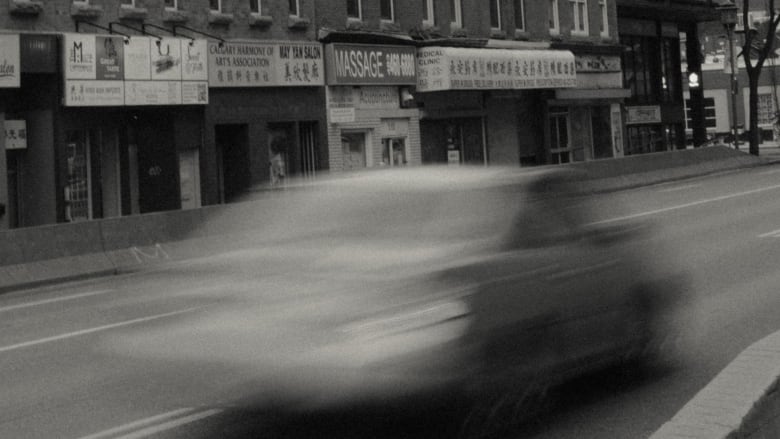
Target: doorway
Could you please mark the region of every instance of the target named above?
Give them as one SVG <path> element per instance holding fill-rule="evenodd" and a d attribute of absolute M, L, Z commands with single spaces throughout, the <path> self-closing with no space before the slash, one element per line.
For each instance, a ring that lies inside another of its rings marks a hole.
<path fill-rule="evenodd" d="M 249 151 L 248 128 L 247 124 L 226 124 L 215 126 L 215 141 L 217 149 L 218 179 L 220 198 L 220 202 L 225 203 L 233 202 L 249 189 L 251 184 L 250 160 Z"/>

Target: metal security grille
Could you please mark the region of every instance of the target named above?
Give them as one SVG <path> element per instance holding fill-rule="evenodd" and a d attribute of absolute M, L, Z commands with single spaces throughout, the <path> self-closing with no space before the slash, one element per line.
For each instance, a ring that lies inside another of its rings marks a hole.
<path fill-rule="evenodd" d="M 318 164 L 317 126 L 317 122 L 299 122 L 299 129 L 300 154 L 301 170 L 301 176 L 308 178 L 314 178 L 319 167 Z"/>

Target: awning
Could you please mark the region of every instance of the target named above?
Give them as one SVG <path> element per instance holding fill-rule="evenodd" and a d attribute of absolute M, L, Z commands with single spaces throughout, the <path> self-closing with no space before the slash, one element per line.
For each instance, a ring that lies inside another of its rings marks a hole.
<path fill-rule="evenodd" d="M 552 89 L 576 87 L 576 70 L 574 53 L 564 50 L 521 50 L 445 47 L 423 47 L 418 50 L 417 92 L 449 90 L 526 89 Z"/>

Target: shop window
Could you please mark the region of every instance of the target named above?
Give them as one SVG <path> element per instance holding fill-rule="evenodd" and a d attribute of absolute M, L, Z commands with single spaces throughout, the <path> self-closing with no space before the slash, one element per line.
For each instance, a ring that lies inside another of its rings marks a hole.
<path fill-rule="evenodd" d="M 299 17 L 300 15 L 300 7 L 299 0 L 290 0 L 288 1 L 289 9 L 289 15 L 295 17 Z"/>
<path fill-rule="evenodd" d="M 605 38 L 609 36 L 609 17 L 608 13 L 607 0 L 599 0 L 600 22 L 600 35 Z"/>
<path fill-rule="evenodd" d="M 632 155 L 663 151 L 666 150 L 664 135 L 663 130 L 661 125 L 643 125 L 638 126 L 630 126 L 627 128 L 628 144 L 625 151 L 625 155 Z"/>
<path fill-rule="evenodd" d="M 571 160 L 571 148 L 569 132 L 569 112 L 567 107 L 551 107 L 549 113 L 550 148 L 551 156 L 551 163 L 558 164 L 569 163 Z"/>
<path fill-rule="evenodd" d="M 495 30 L 499 30 L 501 27 L 501 9 L 500 11 L 501 6 L 500 4 L 501 0 L 490 0 L 489 4 L 490 18 L 490 23 L 491 29 Z"/>
<path fill-rule="evenodd" d="M 559 18 L 558 7 L 558 0 L 548 0 L 548 25 L 549 31 L 551 35 L 558 35 L 560 32 Z"/>
<path fill-rule="evenodd" d="M 516 31 L 525 32 L 525 0 L 515 0 L 515 6 L 514 10 L 515 14 L 515 27 Z"/>
<path fill-rule="evenodd" d="M 611 115 L 609 106 L 595 106 L 591 108 L 591 128 L 593 140 L 593 152 L 592 157 L 595 159 L 609 158 L 613 157 L 612 137 Z"/>
<path fill-rule="evenodd" d="M 345 171 L 361 169 L 367 166 L 366 156 L 366 132 L 343 132 L 341 137 L 342 141 L 343 167 Z"/>
<path fill-rule="evenodd" d="M 588 7 L 587 0 L 569 0 L 571 8 L 573 23 L 572 34 L 577 35 L 587 35 L 589 31 L 588 26 Z"/>
<path fill-rule="evenodd" d="M 455 28 L 463 28 L 462 13 L 462 9 L 461 0 L 450 0 L 451 26 Z"/>
<path fill-rule="evenodd" d="M 362 20 L 362 0 L 346 0 L 347 12 L 347 17 L 351 19 Z"/>
<path fill-rule="evenodd" d="M 95 130 L 87 131 L 69 131 L 66 135 L 66 174 L 64 191 L 65 211 L 65 217 L 67 221 L 72 222 L 87 220 L 100 217 L 100 184 L 99 167 L 94 167 L 95 163 L 100 163 L 99 152 L 100 132 Z"/>
<path fill-rule="evenodd" d="M 435 25 L 435 17 L 434 0 L 424 0 L 423 9 L 423 24 L 431 26 Z"/>
<path fill-rule="evenodd" d="M 380 0 L 380 16 L 381 20 L 386 21 L 394 21 L 395 17 L 394 16 L 394 0 Z"/>
<path fill-rule="evenodd" d="M 401 166 L 405 166 L 407 162 L 406 143 L 405 138 L 386 138 L 382 140 L 382 165 L 394 167 Z"/>

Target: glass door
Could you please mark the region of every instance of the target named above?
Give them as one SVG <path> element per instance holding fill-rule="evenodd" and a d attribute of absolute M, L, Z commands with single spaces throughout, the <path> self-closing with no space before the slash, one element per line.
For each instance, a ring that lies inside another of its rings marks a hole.
<path fill-rule="evenodd" d="M 551 164 L 561 164 L 570 162 L 571 146 L 569 132 L 569 111 L 567 107 L 550 107 L 549 113 L 550 148 L 551 156 Z"/>

